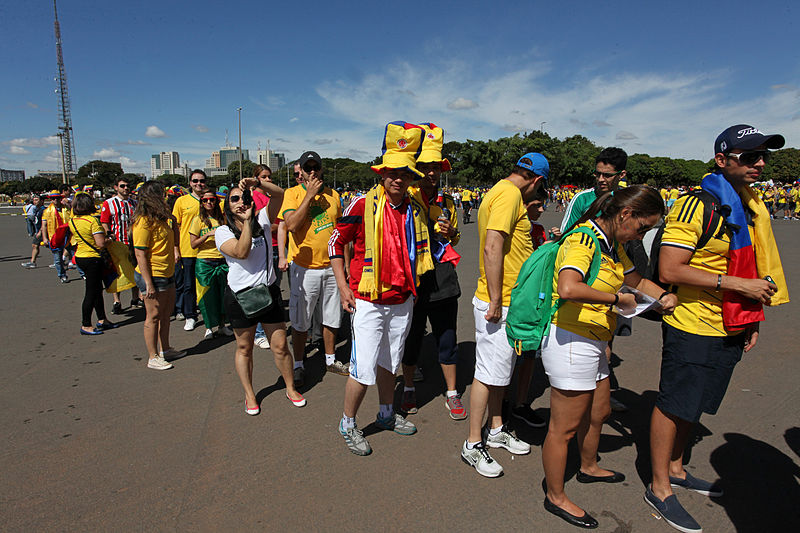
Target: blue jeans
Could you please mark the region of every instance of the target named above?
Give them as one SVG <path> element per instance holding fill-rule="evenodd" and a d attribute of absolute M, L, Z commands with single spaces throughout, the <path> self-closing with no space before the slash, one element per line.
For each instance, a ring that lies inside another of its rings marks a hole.
<path fill-rule="evenodd" d="M 195 272 L 196 258 L 181 258 L 182 272 L 182 283 L 179 283 L 178 276 L 176 276 L 176 286 L 179 291 L 179 297 L 180 305 L 177 309 L 184 314 L 185 318 L 197 319 L 196 304 L 197 306 Z"/>
<path fill-rule="evenodd" d="M 52 254 L 53 252 L 54 263 L 58 277 L 61 278 L 67 276 L 67 265 L 63 258 L 63 253 L 64 249 L 60 248 L 54 249 L 51 248 Z M 66 250 L 71 261 L 72 256 L 74 255 L 74 251 L 67 246 Z M 79 273 L 84 278 L 85 274 L 81 268 L 76 265 Z"/>

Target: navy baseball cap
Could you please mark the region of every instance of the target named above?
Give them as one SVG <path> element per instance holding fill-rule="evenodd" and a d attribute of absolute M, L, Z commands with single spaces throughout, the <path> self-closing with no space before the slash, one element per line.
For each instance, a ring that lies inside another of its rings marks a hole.
<path fill-rule="evenodd" d="M 767 149 L 779 149 L 783 147 L 785 143 L 784 137 L 779 134 L 765 135 L 757 129 L 749 125 L 739 124 L 730 127 L 723 131 L 717 138 L 714 144 L 714 154 L 721 153 L 726 154 L 734 149 L 751 150 L 761 145 L 765 145 Z"/>
<path fill-rule="evenodd" d="M 531 171 L 537 175 L 543 176 L 547 180 L 549 176 L 550 167 L 546 157 L 539 153 L 532 152 L 524 155 L 517 161 L 516 165 Z"/>

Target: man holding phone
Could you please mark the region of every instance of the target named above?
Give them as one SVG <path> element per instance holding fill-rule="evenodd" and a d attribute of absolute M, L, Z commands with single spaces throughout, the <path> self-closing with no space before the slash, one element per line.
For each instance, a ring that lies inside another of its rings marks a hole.
<path fill-rule="evenodd" d="M 304 363 L 305 345 L 315 309 L 320 301 L 322 308 L 323 341 L 327 370 L 342 375 L 348 375 L 348 366 L 335 359 L 335 340 L 341 321 L 338 290 L 328 254 L 328 242 L 338 221 L 342 215 L 341 203 L 338 193 L 325 185 L 323 179 L 324 171 L 321 157 L 314 151 L 306 151 L 298 161 L 303 181 L 286 191 L 280 213 L 289 235 L 289 268 L 290 288 L 289 313 L 292 326 L 292 340 L 294 356 L 294 379 L 296 385 L 302 386 L 305 375 Z"/>

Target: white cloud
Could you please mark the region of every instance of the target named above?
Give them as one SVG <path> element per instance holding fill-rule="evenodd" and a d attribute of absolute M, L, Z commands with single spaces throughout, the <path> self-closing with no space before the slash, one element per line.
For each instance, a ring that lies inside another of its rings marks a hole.
<path fill-rule="evenodd" d="M 288 121 L 291 123 L 297 122 L 300 119 L 297 117 L 293 117 Z"/>
<path fill-rule="evenodd" d="M 478 103 L 472 100 L 459 97 L 452 101 L 447 104 L 447 107 L 452 110 L 458 110 L 473 109 L 478 107 Z M 512 112 L 518 114 L 520 113 L 519 109 Z"/>
<path fill-rule="evenodd" d="M 93 157 L 99 159 L 109 159 L 118 157 L 120 154 L 116 150 L 109 148 L 104 148 L 93 152 Z"/>
<path fill-rule="evenodd" d="M 635 140 L 639 138 L 634 134 L 630 132 L 622 130 L 621 130 L 616 134 L 615 139 L 620 140 Z"/>
<path fill-rule="evenodd" d="M 16 138 L 6 142 L 8 144 L 12 146 L 32 148 L 44 148 L 51 146 L 59 145 L 59 138 L 55 135 L 37 138 Z"/>
<path fill-rule="evenodd" d="M 60 149 L 56 149 L 49 152 L 44 156 L 43 161 L 46 163 L 59 165 L 59 169 L 62 162 Z"/>
<path fill-rule="evenodd" d="M 9 149 L 9 153 L 17 155 L 29 154 L 31 152 L 25 148 L 21 146 L 15 145 L 11 145 Z"/>
<path fill-rule="evenodd" d="M 118 144 L 124 145 L 141 146 L 149 146 L 152 144 L 141 140 L 128 140 L 126 141 L 115 143 Z"/>
<path fill-rule="evenodd" d="M 154 138 L 161 138 L 166 137 L 165 132 L 155 125 L 150 125 L 152 126 L 147 127 L 145 134 L 147 137 Z"/>
<path fill-rule="evenodd" d="M 205 133 L 209 131 L 208 127 L 201 125 L 197 124 L 199 125 L 192 125 L 192 128 L 201 133 Z"/>
<path fill-rule="evenodd" d="M 595 120 L 591 123 L 596 127 L 610 127 L 613 125 L 603 120 Z"/>
<path fill-rule="evenodd" d="M 25 103 L 29 108 L 36 109 L 40 108 L 39 107 L 38 105 L 32 102 L 29 101 Z"/>

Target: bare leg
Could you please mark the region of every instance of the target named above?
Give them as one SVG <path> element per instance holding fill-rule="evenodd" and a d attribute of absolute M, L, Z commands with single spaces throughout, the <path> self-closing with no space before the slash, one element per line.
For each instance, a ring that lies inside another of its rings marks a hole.
<path fill-rule="evenodd" d="M 294 356 L 294 361 L 299 362 L 303 361 L 305 352 L 305 346 L 307 338 L 307 332 L 300 332 L 292 328 L 292 341 Z"/>
<path fill-rule="evenodd" d="M 144 300 L 145 304 L 146 316 L 143 325 L 143 331 L 145 343 L 148 351 L 148 355 L 151 360 L 159 354 L 158 346 L 158 342 L 160 303 L 158 298 L 148 298 Z"/>
<path fill-rule="evenodd" d="M 473 443 L 482 441 L 481 430 L 489 401 L 490 391 L 489 387 L 478 380 L 474 378 L 470 392 L 470 412 L 469 431 L 467 441 Z"/>
<path fill-rule="evenodd" d="M 591 410 L 584 418 L 583 422 L 577 433 L 578 445 L 581 457 L 581 471 L 586 474 L 597 476 L 611 476 L 612 472 L 599 467 L 597 463 L 597 454 L 602 427 L 610 415 L 611 410 L 609 402 L 610 394 L 610 387 L 609 378 L 597 382 L 597 387 L 592 396 Z"/>
<path fill-rule="evenodd" d="M 488 386 L 489 391 L 487 420 L 490 428 L 493 429 L 499 428 L 503 425 L 502 418 L 502 401 L 505 395 L 506 386 Z"/>
<path fill-rule="evenodd" d="M 159 338 L 162 350 L 165 351 L 171 348 L 169 337 L 170 333 L 170 310 L 174 307 L 175 297 L 175 287 L 170 287 L 165 291 L 157 293 L 157 299 L 159 302 Z"/>
<path fill-rule="evenodd" d="M 588 414 L 591 406 L 592 391 L 567 391 L 551 387 L 551 416 L 547 435 L 542 448 L 542 458 L 547 487 L 547 497 L 552 503 L 576 516 L 582 516 L 584 511 L 570 500 L 564 492 L 564 475 L 566 467 L 568 443 L 576 433 L 581 423 Z"/>
<path fill-rule="evenodd" d="M 442 371 L 446 385 L 447 390 L 451 391 L 456 390 L 456 364 L 445 365 L 447 364 L 441 364 Z M 404 379 L 405 377 L 405 367 L 404 369 Z M 412 375 L 413 377 L 413 370 Z"/>
<path fill-rule="evenodd" d="M 325 354 L 335 354 L 335 342 L 337 333 L 337 329 L 328 327 L 323 325 L 323 343 L 325 351 Z"/>
<path fill-rule="evenodd" d="M 287 391 L 286 393 L 290 399 L 297 401 L 303 398 L 301 394 L 296 390 L 294 383 L 292 357 L 289 351 L 286 335 L 286 327 L 284 322 L 273 324 L 262 324 L 266 335 L 269 340 L 270 348 L 273 352 L 276 366 L 281 374 L 286 385 Z"/>
<path fill-rule="evenodd" d="M 691 428 L 692 424 L 662 411 L 656 406 L 651 416 L 650 440 L 652 479 L 652 491 L 659 499 L 663 500 L 673 493 L 668 479 L 671 472 L 679 477 L 684 477 L 682 459 L 688 433 Z"/>
<path fill-rule="evenodd" d="M 355 417 L 367 391 L 367 385 L 362 384 L 350 376 L 348 376 L 345 391 L 344 409 L 343 410 L 344 414 L 348 417 L 354 418 Z"/>
<path fill-rule="evenodd" d="M 245 395 L 246 406 L 255 407 L 258 405 L 252 383 L 253 361 L 253 347 L 255 331 L 255 326 L 248 328 L 235 328 L 234 333 L 236 341 L 235 361 L 235 368 L 244 389 Z"/>
<path fill-rule="evenodd" d="M 379 402 L 381 404 L 393 404 L 394 398 L 394 392 L 395 374 L 379 365 L 377 367 L 376 380 L 378 388 Z"/>

